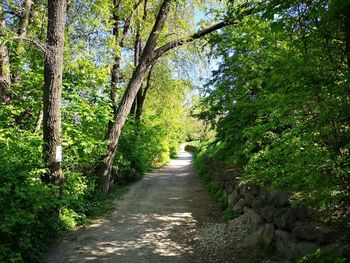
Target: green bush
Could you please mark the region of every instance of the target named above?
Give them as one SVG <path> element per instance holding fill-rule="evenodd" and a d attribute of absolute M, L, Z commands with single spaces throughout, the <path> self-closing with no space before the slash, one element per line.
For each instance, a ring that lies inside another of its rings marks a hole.
<path fill-rule="evenodd" d="M 19 130 L 7 129 L 0 131 L 0 192 L 1 196 L 0 201 L 0 262 L 34 262 L 39 260 L 44 245 L 59 230 L 59 223 L 57 215 L 59 205 L 58 188 L 42 184 L 40 177 L 46 171 L 38 168 L 42 166 L 40 137 Z"/>

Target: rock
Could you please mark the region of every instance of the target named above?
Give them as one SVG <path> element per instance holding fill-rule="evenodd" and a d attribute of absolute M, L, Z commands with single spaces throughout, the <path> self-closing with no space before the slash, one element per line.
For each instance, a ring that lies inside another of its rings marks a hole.
<path fill-rule="evenodd" d="M 244 215 L 246 215 L 248 222 L 246 223 L 253 225 L 255 227 L 256 227 L 264 223 L 264 219 L 257 213 L 252 209 L 247 207 L 244 207 Z"/>
<path fill-rule="evenodd" d="M 266 200 L 262 195 L 258 195 L 260 196 L 257 196 L 254 200 L 252 204 L 252 208 L 258 211 L 263 207 L 264 207 L 265 204 L 266 206 Z"/>
<path fill-rule="evenodd" d="M 246 200 L 242 198 L 238 200 L 233 207 L 233 210 L 237 212 L 238 213 L 242 214 L 243 213 L 243 209 L 247 204 Z"/>
<path fill-rule="evenodd" d="M 310 241 L 317 241 L 321 239 L 322 233 L 321 231 L 309 223 L 303 222 L 298 221 L 293 229 L 292 234 L 293 232 L 294 236 L 300 239 L 302 239 Z"/>
<path fill-rule="evenodd" d="M 244 238 L 241 243 L 240 246 L 244 248 L 248 248 L 255 247 L 261 244 L 261 238 L 260 233 L 256 231 L 257 232 L 254 232 Z"/>
<path fill-rule="evenodd" d="M 294 213 L 292 208 L 283 208 L 279 209 L 275 212 L 273 221 L 277 226 L 278 228 L 282 229 L 291 230 L 294 228 L 295 224 L 297 221 L 297 217 Z"/>
<path fill-rule="evenodd" d="M 280 230 L 276 230 L 275 232 L 276 238 L 276 250 L 281 254 L 289 258 L 291 258 L 291 251 L 295 245 L 292 234 L 291 234 L 288 232 Z"/>
<path fill-rule="evenodd" d="M 280 190 L 274 190 L 276 191 L 272 191 L 269 195 L 269 203 L 275 206 L 276 207 L 285 207 L 289 205 L 289 200 L 288 195 L 284 192 Z"/>
<path fill-rule="evenodd" d="M 245 198 L 247 205 L 247 206 L 252 207 L 252 205 L 255 199 L 255 196 L 253 194 L 247 193 L 246 193 L 244 198 Z"/>
<path fill-rule="evenodd" d="M 276 239 L 276 250 L 283 255 L 284 255 L 289 259 L 302 256 L 309 253 L 313 251 L 318 247 L 315 243 L 303 241 L 301 242 L 296 242 L 292 234 L 286 231 L 278 230 L 275 231 Z"/>
<path fill-rule="evenodd" d="M 240 198 L 239 194 L 238 194 L 237 190 L 233 190 L 228 196 L 227 199 L 228 197 L 228 204 L 230 207 L 234 206 L 234 205 Z"/>
<path fill-rule="evenodd" d="M 273 222 L 274 215 L 276 211 L 276 208 L 272 206 L 264 206 L 266 207 L 262 207 L 259 211 L 259 213 L 264 219 L 265 220 L 270 223 Z"/>
<path fill-rule="evenodd" d="M 260 226 L 258 230 L 245 237 L 242 241 L 241 246 L 245 248 L 259 246 L 257 245 L 262 245 L 266 246 L 271 244 L 274 237 L 274 225 L 272 224 L 265 224 Z"/>
<path fill-rule="evenodd" d="M 275 228 L 274 224 L 270 224 L 272 223 L 268 224 L 265 224 L 260 228 L 261 238 L 264 245 L 267 246 L 271 245 L 272 241 L 274 240 L 275 234 Z"/>
<path fill-rule="evenodd" d="M 320 225 L 320 224 L 313 223 L 309 223 L 298 221 L 292 231 L 295 237 L 305 240 L 310 241 L 315 241 L 318 243 L 329 243 L 336 240 L 339 236 L 339 232 L 334 229 Z"/>
<path fill-rule="evenodd" d="M 259 188 L 256 186 L 251 185 L 247 185 L 244 190 L 244 194 L 251 195 L 255 197 L 257 197 L 260 193 L 261 192 L 260 188 Z"/>
<path fill-rule="evenodd" d="M 294 212 L 298 218 L 298 219 L 302 221 L 306 221 L 310 219 L 310 218 L 307 208 L 303 207 L 295 207 L 297 208 L 293 208 Z"/>

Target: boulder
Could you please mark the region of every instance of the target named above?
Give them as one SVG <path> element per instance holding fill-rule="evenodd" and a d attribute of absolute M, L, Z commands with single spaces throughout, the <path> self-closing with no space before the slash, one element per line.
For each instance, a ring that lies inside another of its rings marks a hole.
<path fill-rule="evenodd" d="M 234 190 L 227 196 L 228 204 L 230 207 L 234 206 L 234 205 L 240 198 L 239 194 L 238 194 L 237 190 Z"/>
<path fill-rule="evenodd" d="M 291 258 L 291 251 L 295 246 L 295 242 L 292 235 L 288 232 L 280 230 L 276 230 L 275 232 L 276 240 L 276 251 L 285 256 L 289 258 Z"/>
<path fill-rule="evenodd" d="M 259 230 L 261 234 L 261 239 L 264 245 L 267 246 L 271 245 L 274 239 L 275 235 L 275 228 L 274 224 L 268 223 L 269 224 L 264 224 Z"/>
<path fill-rule="evenodd" d="M 247 195 L 251 195 L 255 197 L 259 195 L 260 193 L 260 188 L 257 187 L 252 185 L 244 185 L 241 189 L 241 194 L 245 196 Z"/>
<path fill-rule="evenodd" d="M 278 230 L 275 231 L 276 239 L 276 248 L 277 252 L 278 252 L 290 259 L 297 257 L 300 257 L 313 251 L 317 248 L 316 244 L 312 242 L 305 242 L 307 241 L 298 242 L 294 239 L 292 234 L 286 231 Z"/>
<path fill-rule="evenodd" d="M 275 206 L 276 207 L 287 207 L 289 204 L 289 199 L 287 193 L 284 192 L 280 190 L 274 190 L 276 191 L 272 191 L 269 195 L 269 203 Z"/>
<path fill-rule="evenodd" d="M 264 223 L 264 219 L 257 213 L 252 209 L 247 207 L 244 207 L 244 216 L 245 214 L 248 221 L 247 223 L 253 225 L 254 227 L 258 227 L 260 225 Z"/>
<path fill-rule="evenodd" d="M 259 232 L 256 231 L 252 233 L 245 237 L 244 238 L 241 242 L 240 245 L 240 247 L 247 248 L 252 248 L 257 246 L 261 244 L 261 237 Z"/>
<path fill-rule="evenodd" d="M 254 204 L 255 196 L 252 194 L 246 193 L 244 197 L 247 203 L 247 206 L 252 207 L 253 202 Z"/>
<path fill-rule="evenodd" d="M 252 204 L 252 208 L 257 211 L 259 212 L 261 208 L 265 207 L 267 205 L 268 201 L 268 197 L 266 193 L 261 193 L 261 194 L 257 196 L 254 200 Z"/>
<path fill-rule="evenodd" d="M 264 219 L 265 220 L 270 223 L 273 222 L 274 216 L 274 215 L 276 212 L 277 211 L 275 207 L 273 206 L 266 206 L 261 208 L 260 207 L 259 213 Z"/>
<path fill-rule="evenodd" d="M 306 207 L 296 207 L 292 209 L 294 210 L 294 212 L 300 221 L 306 221 L 310 220 L 310 216 L 308 211 Z"/>
<path fill-rule="evenodd" d="M 303 222 L 301 221 L 297 221 L 293 229 L 293 233 L 296 238 L 305 240 L 310 241 L 315 241 L 318 243 L 329 243 L 336 240 L 340 235 L 339 232 L 332 228 L 320 225 L 321 224 Z"/>
<path fill-rule="evenodd" d="M 250 247 L 254 247 L 260 245 L 262 245 L 267 246 L 271 244 L 274 237 L 274 225 L 272 224 L 265 224 L 260 226 L 258 230 L 252 233 L 244 238 L 241 244 L 241 246 L 246 248 Z"/>
<path fill-rule="evenodd" d="M 242 198 L 238 200 L 233 207 L 234 208 L 232 209 L 238 213 L 242 214 L 243 212 L 243 208 L 247 205 L 247 201 L 244 199 Z"/>
<path fill-rule="evenodd" d="M 297 217 L 294 213 L 292 208 L 280 208 L 282 209 L 278 209 L 274 214 L 274 218 L 273 221 L 276 225 L 278 228 L 291 231 L 294 227 L 297 221 Z"/>

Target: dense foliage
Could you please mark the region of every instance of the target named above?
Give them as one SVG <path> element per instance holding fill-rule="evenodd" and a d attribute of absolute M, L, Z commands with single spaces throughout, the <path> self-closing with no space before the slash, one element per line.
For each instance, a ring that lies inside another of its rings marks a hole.
<path fill-rule="evenodd" d="M 231 167 L 243 168 L 243 181 L 271 188 L 279 188 L 287 190 L 299 204 L 303 203 L 315 208 L 327 218 L 342 218 L 347 216 L 350 198 L 349 177 L 350 166 L 349 149 L 350 134 L 349 65 L 349 29 L 346 24 L 349 18 L 349 1 L 320 1 L 271 1 L 263 11 L 243 18 L 240 24 L 234 27 L 229 27 L 212 39 L 213 52 L 220 64 L 203 91 L 204 97 L 201 107 L 204 111 L 198 116 L 212 123 L 217 133 L 209 148 L 207 155 L 225 160 Z M 230 8 L 229 16 L 236 16 L 242 11 L 233 4 Z"/>

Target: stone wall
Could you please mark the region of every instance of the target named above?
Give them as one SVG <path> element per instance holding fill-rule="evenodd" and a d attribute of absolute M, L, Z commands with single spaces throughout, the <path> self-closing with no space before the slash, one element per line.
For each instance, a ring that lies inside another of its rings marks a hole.
<path fill-rule="evenodd" d="M 344 242 L 344 238 L 347 234 L 333 227 L 325 226 L 313 221 L 309 215 L 309 211 L 305 208 L 295 208 L 290 205 L 288 194 L 282 191 L 278 190 L 270 192 L 253 186 L 245 185 L 241 184 L 239 179 L 240 171 L 235 169 L 226 170 L 223 173 L 221 168 L 221 172 L 212 171 L 212 180 L 215 180 L 220 186 L 228 202 L 229 207 L 238 213 L 248 215 L 249 220 L 255 230 L 252 234 L 245 238 L 242 245 L 247 247 L 261 244 L 267 246 L 275 246 L 278 253 L 285 256 L 290 259 L 296 257 L 300 257 L 313 251 L 317 248 L 334 249 L 344 256 L 350 258 L 350 246 Z M 217 165 L 211 166 L 209 167 L 218 167 Z"/>

